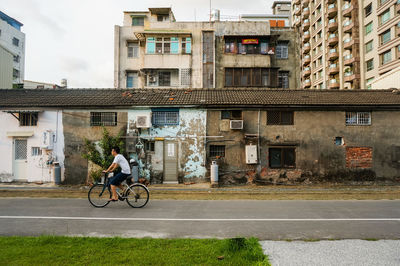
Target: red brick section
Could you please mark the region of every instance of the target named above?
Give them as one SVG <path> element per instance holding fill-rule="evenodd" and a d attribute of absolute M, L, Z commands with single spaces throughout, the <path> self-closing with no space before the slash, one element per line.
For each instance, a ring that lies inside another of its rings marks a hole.
<path fill-rule="evenodd" d="M 356 168 L 361 169 L 372 168 L 372 148 L 370 147 L 346 147 L 346 168 Z"/>

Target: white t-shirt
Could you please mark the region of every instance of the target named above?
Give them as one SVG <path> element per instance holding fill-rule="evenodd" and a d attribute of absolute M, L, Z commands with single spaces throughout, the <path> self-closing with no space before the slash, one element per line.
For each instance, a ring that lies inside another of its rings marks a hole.
<path fill-rule="evenodd" d="M 119 154 L 117 154 L 114 159 L 113 163 L 119 164 L 118 165 L 121 167 L 122 171 L 121 172 L 125 174 L 131 174 L 131 173 L 128 161 L 125 159 L 123 155 Z"/>

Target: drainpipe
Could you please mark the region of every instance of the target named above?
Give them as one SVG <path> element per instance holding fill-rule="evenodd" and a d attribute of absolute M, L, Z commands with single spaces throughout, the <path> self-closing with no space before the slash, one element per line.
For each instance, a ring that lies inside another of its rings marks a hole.
<path fill-rule="evenodd" d="M 258 155 L 258 162 L 259 168 L 258 166 L 258 171 L 259 173 L 261 169 L 260 169 L 261 164 L 260 151 L 260 124 L 261 112 L 262 111 L 258 110 L 258 145 L 257 149 Z"/>

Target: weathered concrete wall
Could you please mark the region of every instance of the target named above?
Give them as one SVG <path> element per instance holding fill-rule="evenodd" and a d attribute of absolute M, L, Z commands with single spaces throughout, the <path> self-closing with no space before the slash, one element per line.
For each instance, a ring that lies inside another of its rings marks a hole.
<path fill-rule="evenodd" d="M 64 152 L 65 156 L 65 178 L 64 183 L 69 184 L 81 184 L 85 182 L 88 174 L 88 163 L 86 159 L 83 159 L 81 154 L 83 147 L 85 138 L 92 141 L 98 141 L 102 138 L 103 130 L 102 126 L 90 126 L 90 111 L 76 110 L 65 110 L 63 114 L 63 120 L 65 144 L 65 148 Z M 120 131 L 126 132 L 127 118 L 127 111 L 119 110 L 117 116 L 117 126 L 108 126 L 104 127 L 114 136 L 117 135 Z M 98 112 L 104 111 L 105 112 L 113 112 L 109 110 L 91 110 Z"/>
<path fill-rule="evenodd" d="M 140 150 L 130 156 L 134 158 L 139 158 L 143 174 L 154 183 L 159 183 L 163 181 L 163 173 L 164 169 L 163 165 L 164 155 L 164 140 L 172 140 L 176 142 L 178 146 L 178 172 L 177 181 L 181 182 L 185 182 L 193 180 L 204 180 L 206 175 L 205 160 L 205 142 L 207 113 L 205 110 L 186 108 L 180 108 L 179 113 L 179 125 L 171 126 L 153 126 L 149 129 L 140 129 L 138 135 L 143 143 L 144 140 L 155 141 L 155 152 L 147 152 L 147 154 L 140 156 Z M 151 112 L 151 109 L 138 109 L 128 111 L 128 133 L 132 132 L 135 124 L 137 115 L 142 115 Z"/>
<path fill-rule="evenodd" d="M 221 130 L 225 122 L 220 119 L 220 110 L 208 110 L 207 135 L 223 135 L 221 139 L 207 142 L 207 154 L 209 154 L 209 145 L 226 145 L 225 158 L 219 159 L 220 171 L 222 182 L 231 183 L 252 182 L 256 179 L 261 183 L 286 183 L 301 182 L 309 180 L 348 181 L 373 180 L 377 177 L 392 178 L 400 177 L 400 112 L 378 111 L 372 111 L 372 124 L 368 126 L 345 126 L 345 111 L 294 111 L 294 125 L 266 125 L 267 111 L 260 111 L 260 158 L 259 165 L 246 165 L 245 160 L 245 145 L 250 143 L 257 144 L 257 140 L 246 139 L 244 134 L 258 134 L 258 111 L 243 111 L 244 130 Z M 295 146 L 296 167 L 292 169 L 270 169 L 268 161 L 268 152 L 269 148 L 286 146 L 287 145 Z M 344 145 L 335 145 L 335 137 L 343 137 Z M 208 157 L 208 165 L 213 158 Z"/>

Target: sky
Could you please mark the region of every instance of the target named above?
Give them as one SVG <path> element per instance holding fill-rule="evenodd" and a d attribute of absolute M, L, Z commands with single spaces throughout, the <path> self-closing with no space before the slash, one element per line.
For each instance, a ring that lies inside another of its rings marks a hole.
<path fill-rule="evenodd" d="M 73 0 L 0 0 L 0 10 L 24 24 L 21 31 L 26 34 L 25 67 L 25 79 L 35 81 L 60 84 L 61 79 L 67 78 L 69 88 L 113 88 L 114 52 L 114 25 L 122 25 L 123 11 L 146 11 L 152 7 L 171 7 L 177 21 L 207 21 L 209 17 L 210 1 L 205 0 Z M 242 14 L 254 14 L 271 13 L 272 0 L 212 0 L 211 7 L 221 11 L 221 19 Z"/>

